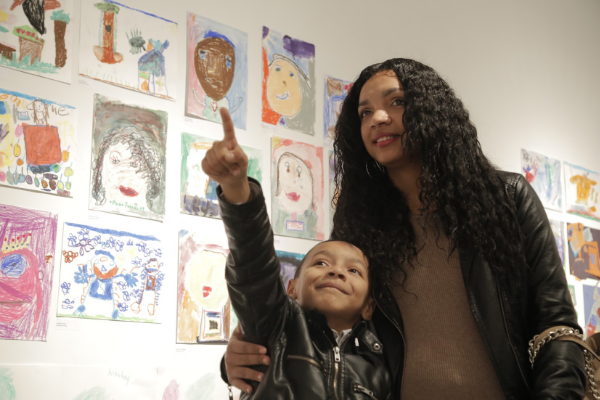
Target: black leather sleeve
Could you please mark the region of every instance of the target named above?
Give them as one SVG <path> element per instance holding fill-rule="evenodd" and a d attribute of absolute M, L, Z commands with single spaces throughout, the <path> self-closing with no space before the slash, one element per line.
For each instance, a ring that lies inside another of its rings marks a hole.
<path fill-rule="evenodd" d="M 520 174 L 515 181 L 515 202 L 519 221 L 524 238 L 524 250 L 528 267 L 527 282 L 528 302 L 528 319 L 530 338 L 553 326 L 564 325 L 579 329 L 575 312 L 568 289 L 563 265 L 557 251 L 555 240 L 544 208 L 536 193 L 526 180 Z M 534 381 L 533 389 L 534 399 L 582 399 L 584 395 L 585 379 L 584 358 L 581 348 L 574 343 L 553 341 L 544 346 L 536 359 L 533 374 Z"/>
<path fill-rule="evenodd" d="M 287 296 L 280 278 L 280 265 L 274 249 L 273 235 L 266 208 L 265 201 L 259 182 L 249 178 L 253 195 L 252 201 L 238 205 L 230 204 L 224 199 L 220 187 L 217 190 L 221 212 L 229 244 L 230 253 L 227 259 L 226 278 L 231 303 L 240 323 L 245 341 L 266 346 L 276 325 L 282 322 L 287 308 Z"/>

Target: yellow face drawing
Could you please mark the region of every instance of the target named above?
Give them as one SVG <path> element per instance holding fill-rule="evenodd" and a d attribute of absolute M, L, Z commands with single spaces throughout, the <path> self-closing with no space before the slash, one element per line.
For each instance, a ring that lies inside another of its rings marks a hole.
<path fill-rule="evenodd" d="M 296 65 L 286 60 L 281 59 L 277 59 L 271 64 L 267 81 L 267 98 L 272 109 L 283 116 L 293 117 L 301 110 L 302 96 L 299 72 Z"/>

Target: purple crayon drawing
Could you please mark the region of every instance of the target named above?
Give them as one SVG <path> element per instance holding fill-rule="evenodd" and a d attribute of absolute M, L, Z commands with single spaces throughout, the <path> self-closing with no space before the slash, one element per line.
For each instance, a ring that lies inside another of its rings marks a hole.
<path fill-rule="evenodd" d="M 0 205 L 0 238 L 2 245 L 0 256 L 0 339 L 37 340 L 46 341 L 49 321 L 49 311 L 57 227 L 57 215 L 47 212 L 31 210 L 14 206 Z"/>

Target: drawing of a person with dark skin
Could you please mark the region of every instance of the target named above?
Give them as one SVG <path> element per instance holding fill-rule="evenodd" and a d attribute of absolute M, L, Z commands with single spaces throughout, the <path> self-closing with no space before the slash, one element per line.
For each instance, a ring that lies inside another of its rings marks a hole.
<path fill-rule="evenodd" d="M 194 54 L 194 66 L 197 78 L 199 83 L 206 94 L 204 99 L 201 99 L 195 89 L 192 89 L 195 97 L 198 102 L 204 106 L 203 117 L 214 122 L 222 123 L 221 117 L 219 111 L 220 108 L 226 108 L 232 113 L 238 109 L 244 98 L 236 99 L 236 103 L 230 108 L 229 100 L 226 96 L 232 85 L 234 79 L 236 59 L 235 54 L 235 46 L 227 37 L 219 33 L 212 31 L 207 31 L 202 40 L 197 43 Z"/>

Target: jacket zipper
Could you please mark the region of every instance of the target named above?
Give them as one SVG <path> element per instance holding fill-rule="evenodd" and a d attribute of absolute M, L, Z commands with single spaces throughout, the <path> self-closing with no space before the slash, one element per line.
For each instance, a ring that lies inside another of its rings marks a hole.
<path fill-rule="evenodd" d="M 375 299 L 377 305 L 382 312 L 385 316 L 396 328 L 400 334 L 403 344 L 404 348 L 403 357 L 402 370 L 402 374 L 399 388 L 398 399 L 402 398 L 401 397 L 401 390 L 403 382 L 404 374 L 403 375 L 404 370 L 406 354 L 406 343 L 405 338 L 402 331 L 401 330 L 398 325 L 395 324 L 389 316 L 379 304 Z"/>
<path fill-rule="evenodd" d="M 334 359 L 334 373 L 333 388 L 335 396 L 335 398 L 339 400 L 337 386 L 339 367 L 341 360 L 340 350 L 338 346 L 333 347 Z"/>
<path fill-rule="evenodd" d="M 354 384 L 353 386 L 354 392 L 366 394 L 371 400 L 377 400 L 377 399 L 373 394 L 373 392 L 362 386 L 357 384 Z"/>
<path fill-rule="evenodd" d="M 316 366 L 320 369 L 321 369 L 321 365 L 315 360 L 311 358 L 303 356 L 297 355 L 289 355 L 288 353 L 287 357 L 288 359 L 292 359 L 301 360 L 308 362 Z"/>
<path fill-rule="evenodd" d="M 498 295 L 502 313 L 504 325 L 507 336 L 508 341 L 511 348 L 520 373 L 523 380 L 528 390 L 531 392 L 528 382 L 524 375 L 516 352 L 511 341 L 506 318 L 505 313 L 503 301 L 501 294 L 500 284 L 497 280 L 497 285 Z"/>

